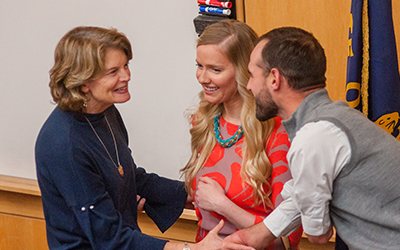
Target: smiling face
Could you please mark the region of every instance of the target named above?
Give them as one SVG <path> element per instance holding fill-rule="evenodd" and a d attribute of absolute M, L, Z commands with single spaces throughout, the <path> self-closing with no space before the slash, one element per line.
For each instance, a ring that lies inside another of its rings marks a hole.
<path fill-rule="evenodd" d="M 197 59 L 196 57 L 197 67 L 196 76 L 199 82 L 203 86 L 206 101 L 213 104 L 225 103 L 225 105 L 232 102 L 236 102 L 242 100 L 237 89 L 236 74 L 236 70 L 233 64 L 228 59 L 218 46 L 219 45 L 201 45 L 197 47 Z"/>
<path fill-rule="evenodd" d="M 87 107 L 85 108 L 84 112 L 89 113 L 100 113 L 115 103 L 124 103 L 130 99 L 130 94 L 128 90 L 128 83 L 130 79 L 130 73 L 127 56 L 123 51 L 115 49 L 110 49 L 106 51 L 105 60 L 105 73 L 95 80 L 89 81 L 82 86 L 82 90 L 88 97 Z"/>

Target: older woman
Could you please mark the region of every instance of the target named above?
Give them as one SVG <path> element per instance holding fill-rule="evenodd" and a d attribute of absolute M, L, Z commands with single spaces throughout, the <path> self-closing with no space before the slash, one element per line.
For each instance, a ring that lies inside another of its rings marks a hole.
<path fill-rule="evenodd" d="M 128 135 L 121 117 L 114 104 L 127 102 L 130 98 L 128 87 L 130 72 L 128 63 L 132 56 L 131 45 L 126 36 L 114 29 L 107 29 L 96 27 L 77 27 L 68 32 L 58 43 L 55 53 L 55 63 L 50 72 L 50 88 L 53 99 L 58 104 L 43 126 L 36 141 L 36 154 L 37 176 L 41 190 L 46 224 L 49 249 L 184 249 L 184 243 L 172 243 L 142 234 L 137 223 L 137 194 L 147 200 L 143 208 L 163 232 L 167 229 L 179 218 L 188 196 L 182 183 L 146 173 L 144 169 L 135 167 L 128 144 Z M 199 245 L 189 244 L 195 249 L 221 249 L 226 246 L 215 234 L 206 243 Z"/>
<path fill-rule="evenodd" d="M 255 114 L 256 108 L 254 97 L 246 88 L 250 75 L 247 68 L 252 50 L 256 43 L 258 38 L 255 32 L 247 25 L 241 22 L 233 20 L 224 20 L 207 27 L 197 41 L 197 69 L 196 76 L 203 89 L 199 94 L 200 100 L 199 108 L 190 116 L 192 143 L 192 156 L 183 170 L 185 177 L 187 189 L 194 197 L 194 202 L 200 226 L 196 240 L 201 242 L 212 229 L 221 219 L 226 222 L 220 233 L 221 238 L 229 235 L 240 229 L 248 227 L 260 222 L 283 200 L 280 194 L 282 190 L 284 183 L 292 178 L 287 165 L 286 155 L 290 144 L 280 118 L 271 119 L 265 122 L 258 121 Z M 297 249 L 302 233 L 301 227 L 289 237 L 292 249 Z M 268 249 L 284 249 L 281 239 L 277 239 Z"/>

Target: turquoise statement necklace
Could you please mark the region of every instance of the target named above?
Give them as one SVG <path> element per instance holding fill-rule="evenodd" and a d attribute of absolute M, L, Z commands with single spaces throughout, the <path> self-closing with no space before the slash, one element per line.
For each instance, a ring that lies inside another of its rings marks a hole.
<path fill-rule="evenodd" d="M 232 137 L 226 140 L 222 139 L 220 135 L 220 131 L 219 127 L 221 115 L 214 117 L 214 129 L 215 135 L 217 139 L 219 145 L 225 148 L 228 148 L 235 144 L 238 140 L 240 140 L 243 135 L 243 129 L 241 125 L 240 125 L 238 129 Z"/>

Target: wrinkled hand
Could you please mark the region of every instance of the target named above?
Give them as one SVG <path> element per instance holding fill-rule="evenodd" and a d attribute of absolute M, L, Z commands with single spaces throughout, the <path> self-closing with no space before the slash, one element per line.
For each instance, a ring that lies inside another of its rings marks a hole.
<path fill-rule="evenodd" d="M 235 243 L 222 240 L 218 235 L 219 231 L 223 228 L 224 223 L 222 219 L 217 226 L 212 230 L 208 233 L 208 234 L 202 241 L 195 245 L 194 249 L 199 250 L 231 250 L 254 250 L 254 248 Z"/>
<path fill-rule="evenodd" d="M 227 199 L 225 192 L 218 182 L 217 182 L 211 178 L 207 177 L 200 177 L 199 180 L 196 192 L 196 200 L 199 207 L 207 211 L 214 212 L 218 213 L 220 208 L 224 206 L 220 205 L 223 203 L 224 199 Z"/>
<path fill-rule="evenodd" d="M 146 200 L 145 198 L 141 198 L 138 194 L 137 197 L 138 206 L 137 208 L 138 212 L 140 212 L 144 210 L 144 205 L 146 201 Z"/>
<path fill-rule="evenodd" d="M 274 241 L 276 237 L 270 232 L 263 222 L 261 222 L 251 227 L 244 229 L 238 231 L 230 235 L 224 239 L 224 241 L 241 245 L 251 246 L 257 249 L 264 249 L 268 246 Z"/>

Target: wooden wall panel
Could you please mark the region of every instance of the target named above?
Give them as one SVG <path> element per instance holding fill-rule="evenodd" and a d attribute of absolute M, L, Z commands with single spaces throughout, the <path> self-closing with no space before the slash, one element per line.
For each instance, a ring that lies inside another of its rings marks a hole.
<path fill-rule="evenodd" d="M 261 35 L 274 28 L 285 26 L 296 26 L 312 32 L 324 47 L 328 61 L 327 66 L 327 88 L 333 100 L 345 100 L 345 90 L 349 27 L 350 21 L 350 14 L 351 0 L 300 0 L 296 1 L 290 0 L 247 0 L 245 3 L 245 21 Z M 400 31 L 400 1 L 393 1 L 393 11 L 395 30 L 397 37 L 398 54 L 400 55 L 399 51 Z"/>
<path fill-rule="evenodd" d="M 15 250 L 25 249 L 34 250 L 47 250 L 45 223 L 42 208 L 40 192 L 38 186 L 37 181 L 14 177 L 4 176 L 0 175 L 0 249 Z M 183 213 L 175 224 L 163 234 L 159 231 L 157 227 L 145 213 L 139 213 L 138 219 L 138 223 L 143 233 L 156 237 L 166 239 L 173 241 L 181 241 L 194 242 L 198 227 L 197 222 L 197 218 L 194 211 L 185 209 Z M 322 246 L 310 244 L 307 239 L 303 238 L 300 244 L 302 250 L 334 250 L 334 241 Z"/>
<path fill-rule="evenodd" d="M 196 235 L 198 228 L 197 218 L 195 214 L 194 210 L 185 210 L 181 216 L 178 222 L 177 222 L 170 228 L 166 232 L 162 233 L 160 231 L 154 222 L 144 213 L 138 213 L 138 223 L 143 233 L 151 236 L 163 239 L 186 242 L 190 242 L 194 243 Z"/>
<path fill-rule="evenodd" d="M 0 190 L 0 213 L 24 216 L 39 219 L 44 219 L 44 216 L 42 207 L 41 196 L 31 195 L 19 193 L 11 192 Z"/>
<path fill-rule="evenodd" d="M 0 214 L 0 249 L 15 250 L 27 249 L 44 250 L 48 249 L 46 240 L 45 221 L 42 219 L 35 219 L 24 217 L 4 214 Z"/>
<path fill-rule="evenodd" d="M 244 1 L 242 0 L 233 0 L 235 1 L 236 11 L 236 19 L 242 22 L 245 22 L 244 17 Z"/>

